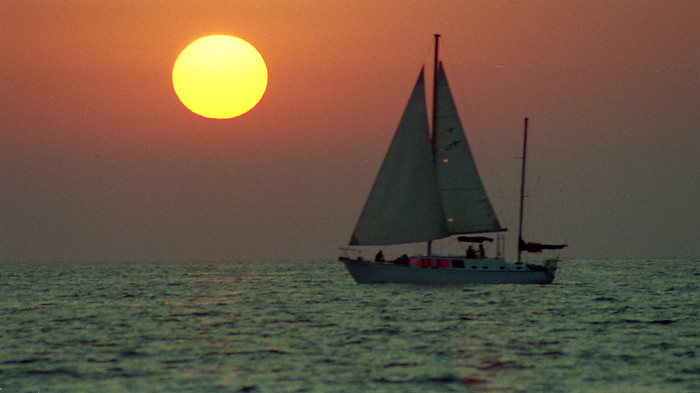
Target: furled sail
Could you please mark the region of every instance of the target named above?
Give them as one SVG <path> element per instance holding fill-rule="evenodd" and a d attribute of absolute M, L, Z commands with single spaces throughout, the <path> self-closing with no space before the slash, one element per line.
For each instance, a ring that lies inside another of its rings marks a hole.
<path fill-rule="evenodd" d="M 444 214 L 450 234 L 489 232 L 502 231 L 501 226 L 490 203 L 478 173 L 453 100 L 442 65 L 440 63 L 438 72 L 437 111 L 437 126 L 433 133 L 434 154 L 436 172 Z"/>
<path fill-rule="evenodd" d="M 532 253 L 539 253 L 545 250 L 559 250 L 567 247 L 569 245 L 563 244 L 546 244 L 531 242 L 525 242 L 521 237 L 519 240 L 519 251 L 526 251 Z"/>
<path fill-rule="evenodd" d="M 350 241 L 350 245 L 384 245 L 426 241 L 448 236 L 435 174 L 425 100 L 423 70 L 420 74 L 401 120 Z"/>

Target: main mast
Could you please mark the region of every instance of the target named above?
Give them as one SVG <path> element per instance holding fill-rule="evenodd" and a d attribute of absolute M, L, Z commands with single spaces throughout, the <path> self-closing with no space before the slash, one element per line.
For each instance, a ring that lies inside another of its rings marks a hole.
<path fill-rule="evenodd" d="M 435 42 L 434 63 L 433 86 L 432 113 L 433 153 L 435 153 L 435 136 L 437 121 L 437 112 L 438 102 L 437 98 L 438 94 L 438 72 L 439 60 L 438 56 L 439 40 L 440 34 L 434 34 Z M 429 240 L 427 246 L 427 256 L 431 255 L 432 244 L 432 240 Z"/>
<path fill-rule="evenodd" d="M 438 54 L 439 40 L 440 34 L 435 34 L 435 41 L 434 64 L 433 84 L 432 115 L 432 122 L 433 142 L 434 144 L 435 133 L 437 129 L 436 125 L 437 123 L 437 112 L 438 102 L 437 98 L 438 92 L 438 71 L 439 61 Z"/>
<path fill-rule="evenodd" d="M 528 118 L 524 118 L 524 123 L 523 151 L 522 160 L 521 182 L 520 201 L 519 223 L 518 240 L 517 239 L 518 246 L 518 254 L 517 263 L 521 263 L 521 255 L 522 251 L 521 248 L 522 236 L 523 214 L 524 210 L 525 188 L 526 160 L 527 144 L 527 140 Z"/>

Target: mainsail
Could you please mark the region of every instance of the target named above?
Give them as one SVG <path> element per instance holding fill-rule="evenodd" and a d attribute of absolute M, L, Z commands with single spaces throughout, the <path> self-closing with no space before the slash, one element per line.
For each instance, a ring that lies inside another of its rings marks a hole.
<path fill-rule="evenodd" d="M 432 141 L 429 132 L 422 70 L 392 142 L 352 236 L 350 245 L 384 245 L 428 241 L 456 234 L 498 231 L 502 230 L 480 180 L 451 95 L 444 72 L 440 66 L 437 97 L 437 122 Z"/>
<path fill-rule="evenodd" d="M 352 236 L 350 245 L 384 245 L 426 241 L 444 237 L 448 235 L 440 199 L 433 163 L 432 145 L 430 141 L 424 90 L 423 69 L 420 74 L 391 144 Z"/>

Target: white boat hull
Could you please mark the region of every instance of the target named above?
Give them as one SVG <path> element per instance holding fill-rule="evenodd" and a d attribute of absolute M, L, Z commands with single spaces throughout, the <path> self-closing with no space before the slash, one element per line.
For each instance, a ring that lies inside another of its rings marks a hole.
<path fill-rule="evenodd" d="M 342 257 L 340 258 L 356 282 L 360 284 L 383 283 L 399 283 L 436 285 L 443 284 L 548 284 L 552 283 L 556 269 L 556 263 L 549 262 L 545 266 L 507 263 L 499 259 L 463 259 L 466 263 L 463 268 L 447 267 L 429 267 L 411 266 L 394 262 L 375 262 L 359 259 L 353 259 Z"/>

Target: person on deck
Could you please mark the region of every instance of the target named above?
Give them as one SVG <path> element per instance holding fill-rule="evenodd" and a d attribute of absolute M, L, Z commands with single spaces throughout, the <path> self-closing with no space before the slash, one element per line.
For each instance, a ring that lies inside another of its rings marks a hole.
<path fill-rule="evenodd" d="M 478 258 L 477 257 L 477 255 L 475 251 L 472 247 L 470 244 L 466 252 L 466 257 L 472 259 Z"/>
<path fill-rule="evenodd" d="M 487 256 L 485 256 L 485 251 L 483 245 L 484 244 L 479 244 L 478 250 L 477 252 L 478 258 L 483 259 Z"/>
<path fill-rule="evenodd" d="M 379 250 L 375 257 L 375 261 L 380 262 L 386 261 L 385 260 L 382 250 Z"/>

